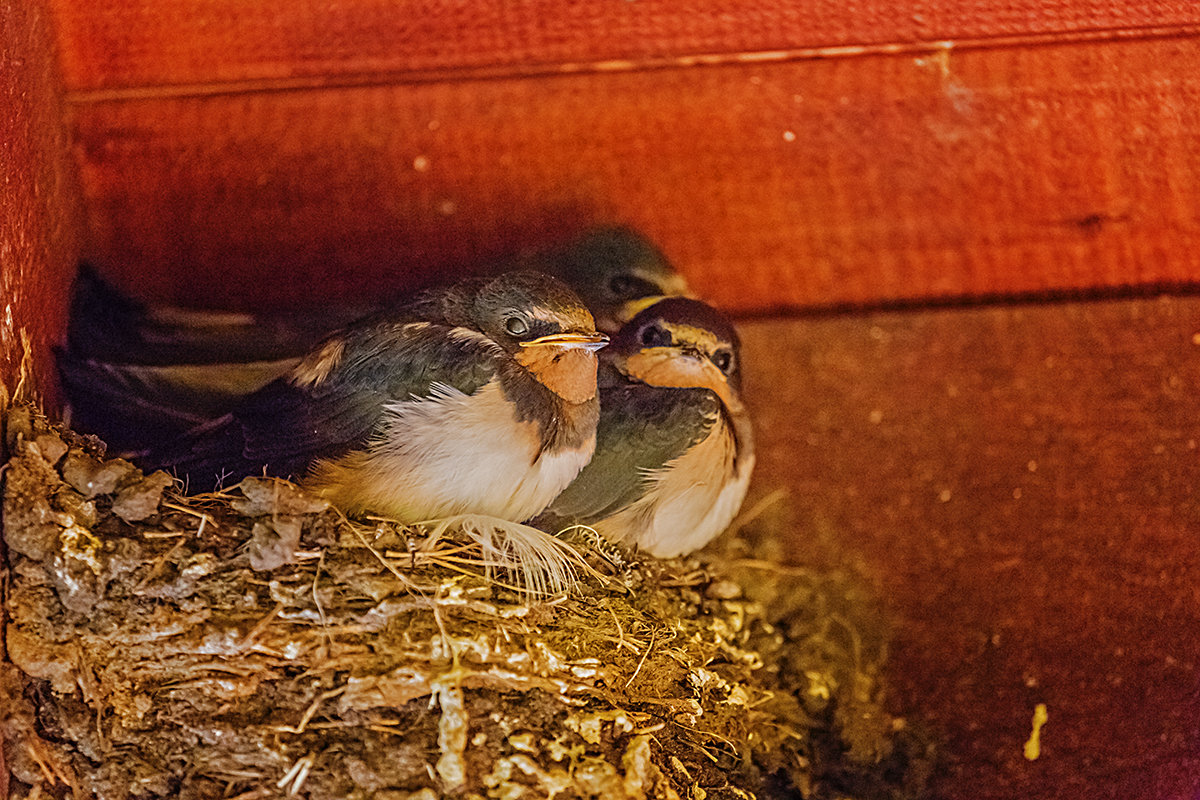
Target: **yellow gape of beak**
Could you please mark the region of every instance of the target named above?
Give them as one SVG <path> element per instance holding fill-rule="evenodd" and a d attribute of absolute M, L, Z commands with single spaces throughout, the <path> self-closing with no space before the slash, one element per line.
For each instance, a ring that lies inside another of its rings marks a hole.
<path fill-rule="evenodd" d="M 606 334 L 595 332 L 597 333 L 560 333 L 547 335 L 528 341 L 519 342 L 522 347 L 528 347 L 548 345 L 572 349 L 584 349 L 594 351 L 602 348 L 609 343 L 609 338 Z"/>
<path fill-rule="evenodd" d="M 616 318 L 623 324 L 631 319 L 639 313 L 649 307 L 666 298 L 669 295 L 662 294 L 658 295 L 652 295 L 631 300 L 621 305 L 617 311 Z"/>

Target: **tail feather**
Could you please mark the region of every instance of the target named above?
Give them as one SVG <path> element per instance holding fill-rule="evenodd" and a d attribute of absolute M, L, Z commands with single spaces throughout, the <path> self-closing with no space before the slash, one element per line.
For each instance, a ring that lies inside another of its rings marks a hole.
<path fill-rule="evenodd" d="M 301 356 L 331 332 L 372 311 L 370 307 L 343 307 L 322 309 L 320 313 L 258 315 L 146 305 L 126 295 L 102 279 L 93 267 L 82 265 L 74 286 L 66 348 L 74 357 L 121 364 L 154 365 L 199 365 L 274 361 Z"/>
<path fill-rule="evenodd" d="M 144 471 L 163 470 L 180 479 L 188 493 L 206 492 L 220 489 L 237 483 L 247 476 L 266 475 L 288 479 L 297 477 L 304 471 L 289 464 L 280 469 L 245 456 L 245 432 L 232 413 L 187 430 L 183 434 L 154 445 L 134 460 Z"/>
<path fill-rule="evenodd" d="M 146 449 L 156 442 L 174 438 L 207 419 L 205 413 L 189 410 L 187 405 L 175 402 L 171 394 L 148 389 L 138 376 L 120 367 L 93 360 L 76 359 L 61 351 L 58 355 L 59 374 L 70 406 L 72 425 L 79 430 L 98 435 L 115 451 L 136 453 Z"/>
<path fill-rule="evenodd" d="M 81 430 L 101 436 L 117 451 L 142 452 L 161 442 L 171 442 L 198 425 L 227 413 L 242 399 L 286 372 L 314 343 L 359 310 L 344 309 L 327 314 L 266 317 L 145 305 L 117 290 L 86 263 L 80 269 L 73 288 L 66 347 L 57 353 L 59 370 L 74 424 Z"/>
<path fill-rule="evenodd" d="M 171 440 L 207 421 L 228 413 L 244 397 L 271 382 L 294 364 L 295 360 L 218 365 L 151 366 L 116 364 L 90 359 L 81 359 L 61 350 L 58 354 L 59 373 L 71 408 L 73 424 L 79 429 L 100 436 L 116 450 L 137 452 L 145 450 L 159 442 Z"/>

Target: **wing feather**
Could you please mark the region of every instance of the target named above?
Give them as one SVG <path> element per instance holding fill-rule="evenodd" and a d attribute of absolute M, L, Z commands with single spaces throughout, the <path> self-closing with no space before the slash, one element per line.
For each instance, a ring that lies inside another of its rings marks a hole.
<path fill-rule="evenodd" d="M 704 439 L 717 421 L 721 412 L 721 402 L 714 392 L 700 388 L 684 389 L 655 387 L 639 383 L 627 383 L 602 390 L 596 453 L 592 460 L 550 506 L 547 513 L 564 520 L 586 523 L 604 518 L 638 500 L 649 490 L 654 473 Z"/>
<path fill-rule="evenodd" d="M 300 367 L 244 399 L 232 413 L 196 429 L 144 458 L 146 466 L 169 469 L 188 479 L 190 489 L 200 490 L 262 472 L 283 477 L 301 477 L 317 459 L 336 457 L 363 446 L 376 434 L 390 404 L 429 398 L 441 386 L 448 386 L 469 395 L 496 377 L 504 352 L 476 335 L 458 335 L 447 325 L 377 322 L 352 328 L 342 334 L 341 356 L 316 380 L 296 381 Z"/>

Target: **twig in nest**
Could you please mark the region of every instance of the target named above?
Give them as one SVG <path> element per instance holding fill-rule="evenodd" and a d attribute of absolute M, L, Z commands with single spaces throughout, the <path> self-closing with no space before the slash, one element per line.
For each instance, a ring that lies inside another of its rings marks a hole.
<path fill-rule="evenodd" d="M 698 586 L 707 580 L 707 574 L 705 570 L 701 569 L 697 569 L 677 577 L 662 581 L 661 586 L 667 588 L 682 588 Z"/>
<path fill-rule="evenodd" d="M 707 737 L 714 740 L 722 746 L 713 746 L 713 750 L 727 758 L 738 758 L 738 746 L 730 739 L 710 730 L 702 730 L 695 727 L 683 724 L 673 718 L 670 723 L 676 727 L 690 734 L 694 734 L 700 737 Z M 694 748 L 715 763 L 720 763 L 720 759 L 709 750 L 710 745 L 700 741 L 693 741 Z"/>
<path fill-rule="evenodd" d="M 239 794 L 227 800 L 260 800 L 268 797 L 273 793 L 271 789 L 267 787 L 259 787 Z"/>
<path fill-rule="evenodd" d="M 483 578 L 494 586 L 520 594 L 527 590 L 518 585 L 506 582 L 486 574 L 487 570 L 497 565 L 477 559 L 444 559 L 432 554 L 428 559 L 428 563 L 433 566 L 437 566 L 465 577 Z M 485 574 L 483 575 L 457 565 L 458 560 L 474 566 L 481 566 L 485 568 Z"/>
<path fill-rule="evenodd" d="M 41 758 L 36 748 L 32 742 L 26 742 L 26 749 L 27 753 L 39 768 L 46 783 L 54 787 L 58 782 L 58 775 L 46 761 Z"/>
<path fill-rule="evenodd" d="M 613 609 L 610 603 L 606 603 L 604 606 L 612 618 L 616 627 L 618 635 L 616 642 L 617 648 L 625 647 L 632 650 L 636 653 L 636 648 L 626 642 L 623 628 L 617 615 Z"/>
<path fill-rule="evenodd" d="M 168 560 L 185 545 L 186 539 L 180 538 L 173 546 L 164 552 L 156 559 L 147 573 L 144 577 L 133 590 L 133 594 L 140 594 L 151 581 L 157 578 Z M 200 527 L 203 528 L 203 522 Z"/>
<path fill-rule="evenodd" d="M 302 734 L 308 726 L 322 704 L 328 700 L 338 697 L 346 691 L 348 686 L 344 685 L 335 689 L 322 693 L 313 701 L 303 714 L 299 723 L 295 726 L 279 726 L 272 729 L 277 731 L 294 734 Z"/>
<path fill-rule="evenodd" d="M 209 519 L 208 514 L 191 507 L 170 502 L 165 500 L 160 503 L 161 507 L 171 509 L 201 519 L 201 526 L 196 533 L 199 534 L 203 529 L 203 525 Z M 191 495 L 188 500 L 196 500 L 201 497 L 198 495 Z"/>
<path fill-rule="evenodd" d="M 393 565 L 369 542 L 359 529 L 338 511 L 343 523 L 353 532 L 360 542 L 379 562 L 386 569 L 401 582 L 404 587 L 410 591 L 417 593 L 423 593 L 421 588 L 401 572 Z"/>
<path fill-rule="evenodd" d="M 310 753 L 295 762 L 286 774 L 276 784 L 276 788 L 283 789 L 287 787 L 288 795 L 294 795 L 299 792 L 309 773 L 315 760 L 315 755 Z"/>
<path fill-rule="evenodd" d="M 333 651 L 333 641 L 329 629 L 328 620 L 319 596 L 318 584 L 325 557 L 325 551 L 321 550 L 320 557 L 314 571 L 314 575 L 312 585 L 312 593 L 314 605 L 318 613 L 324 638 L 326 649 L 326 656 Z"/>
<path fill-rule="evenodd" d="M 249 631 L 237 647 L 238 652 L 245 650 L 254 644 L 259 635 L 269 626 L 285 607 L 285 603 L 281 601 Z"/>
<path fill-rule="evenodd" d="M 626 683 L 624 688 L 628 689 L 638 676 L 648 657 L 653 648 L 655 640 L 656 632 L 652 630 L 650 642 L 643 653 L 639 662 L 635 670 Z"/>
<path fill-rule="evenodd" d="M 52 753 L 48 754 L 43 753 L 42 749 L 45 745 L 39 741 L 27 741 L 25 745 L 26 752 L 33 760 L 38 767 L 49 788 L 61 784 L 70 788 L 74 793 L 77 788 L 69 768 L 64 768 L 56 759 Z"/>

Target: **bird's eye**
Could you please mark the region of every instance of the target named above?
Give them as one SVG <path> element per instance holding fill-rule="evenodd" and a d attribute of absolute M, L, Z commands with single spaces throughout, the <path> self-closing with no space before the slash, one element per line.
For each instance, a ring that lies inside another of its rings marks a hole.
<path fill-rule="evenodd" d="M 609 289 L 613 295 L 622 298 L 632 296 L 637 290 L 638 281 L 633 276 L 627 275 L 614 275 L 609 282 Z"/>
<path fill-rule="evenodd" d="M 733 364 L 733 357 L 731 352 L 727 350 L 720 350 L 712 355 L 711 359 L 715 366 L 723 373 L 728 374 Z"/>
<path fill-rule="evenodd" d="M 608 288 L 612 296 L 620 300 L 625 301 L 662 294 L 661 288 L 650 281 L 635 275 L 627 274 L 619 274 L 613 276 L 608 283 Z"/>
<path fill-rule="evenodd" d="M 668 331 L 656 324 L 652 324 L 643 329 L 641 336 L 642 344 L 646 347 L 669 347 L 672 343 L 672 336 Z"/>
<path fill-rule="evenodd" d="M 505 330 L 511 335 L 519 337 L 526 334 L 529 330 L 527 322 L 520 317 L 514 316 L 508 318 L 505 323 Z"/>

